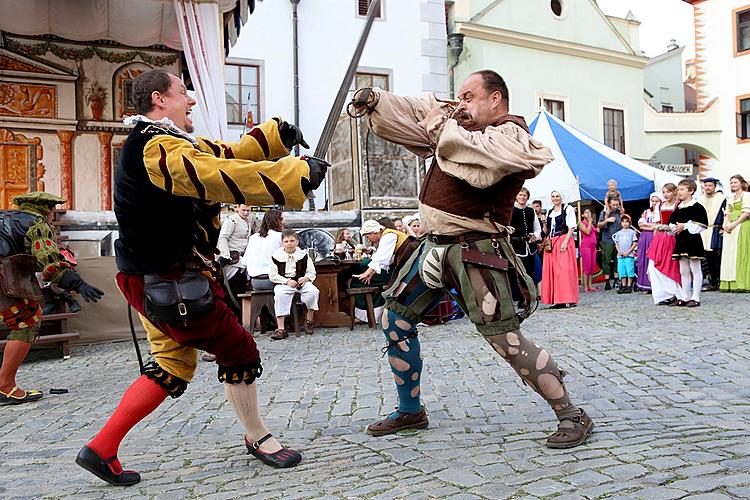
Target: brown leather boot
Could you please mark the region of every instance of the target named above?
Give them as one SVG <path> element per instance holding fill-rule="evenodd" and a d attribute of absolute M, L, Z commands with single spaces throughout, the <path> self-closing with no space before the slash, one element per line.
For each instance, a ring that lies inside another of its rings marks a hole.
<path fill-rule="evenodd" d="M 581 414 L 564 418 L 559 422 L 557 431 L 551 434 L 547 439 L 546 444 L 548 448 L 561 449 L 572 448 L 583 444 L 594 428 L 593 422 L 583 409 L 579 409 Z"/>
<path fill-rule="evenodd" d="M 429 424 L 426 411 L 423 406 L 421 410 L 415 413 L 406 413 L 398 412 L 397 418 L 391 418 L 390 415 L 383 419 L 367 427 L 367 433 L 375 437 L 391 434 L 408 429 L 423 429 L 427 428 Z"/>

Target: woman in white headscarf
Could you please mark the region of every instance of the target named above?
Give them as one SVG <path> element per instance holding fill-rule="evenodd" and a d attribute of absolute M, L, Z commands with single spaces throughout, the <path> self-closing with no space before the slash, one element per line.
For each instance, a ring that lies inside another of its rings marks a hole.
<path fill-rule="evenodd" d="M 648 273 L 648 260 L 647 253 L 653 239 L 654 234 L 653 227 L 654 222 L 659 219 L 659 208 L 662 198 L 658 193 L 655 192 L 650 195 L 650 208 L 646 209 L 638 221 L 638 225 L 641 232 L 637 246 L 637 266 L 636 270 L 637 278 L 637 286 L 641 291 L 651 292 L 651 284 Z"/>

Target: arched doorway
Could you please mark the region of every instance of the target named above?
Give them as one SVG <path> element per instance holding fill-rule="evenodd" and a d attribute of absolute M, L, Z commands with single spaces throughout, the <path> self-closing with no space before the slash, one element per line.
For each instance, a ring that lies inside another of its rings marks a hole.
<path fill-rule="evenodd" d="M 41 139 L 37 137 L 29 139 L 22 135 L 13 133 L 10 129 L 0 128 L 0 209 L 6 209 L 12 206 L 11 199 L 17 195 L 33 191 L 44 191 L 44 185 L 42 178 L 44 174 L 44 168 L 41 162 L 43 152 L 41 144 Z"/>
<path fill-rule="evenodd" d="M 663 147 L 654 153 L 649 163 L 654 167 L 669 171 L 689 178 L 696 179 L 704 176 L 705 171 L 708 170 L 707 164 L 707 160 L 717 158 L 713 152 L 701 146 L 695 144 L 683 143 L 677 143 Z"/>

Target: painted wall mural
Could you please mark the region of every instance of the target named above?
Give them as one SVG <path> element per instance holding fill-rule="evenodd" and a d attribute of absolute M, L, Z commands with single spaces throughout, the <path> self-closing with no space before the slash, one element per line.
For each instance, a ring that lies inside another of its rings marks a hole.
<path fill-rule="evenodd" d="M 113 77 L 113 86 L 114 96 L 113 103 L 114 109 L 113 113 L 115 121 L 121 121 L 125 116 L 137 114 L 131 98 L 132 86 L 133 81 L 142 73 L 151 69 L 151 66 L 141 63 L 135 62 L 121 67 L 116 70 Z"/>
<path fill-rule="evenodd" d="M 8 129 L 0 128 L 0 209 L 6 209 L 12 206 L 12 198 L 17 195 L 36 190 L 44 191 L 44 183 L 41 179 L 44 175 L 44 167 L 40 160 L 42 159 L 42 149 L 40 139 L 36 137 L 28 139 L 20 134 L 15 134 Z"/>
<path fill-rule="evenodd" d="M 57 117 L 57 90 L 54 85 L 32 84 L 28 84 L 9 82 L 0 82 L 0 116 L 19 116 L 28 117 L 51 118 Z"/>

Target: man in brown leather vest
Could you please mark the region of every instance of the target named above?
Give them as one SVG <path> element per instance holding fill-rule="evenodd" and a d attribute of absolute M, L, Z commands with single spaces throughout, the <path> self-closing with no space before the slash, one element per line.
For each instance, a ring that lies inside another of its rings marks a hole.
<path fill-rule="evenodd" d="M 426 238 L 401 269 L 389 290 L 384 293 L 387 301 L 382 321 L 389 357 L 399 397 L 399 407 L 396 411 L 368 427 L 368 434 L 380 436 L 411 428 L 427 428 L 427 414 L 420 401 L 422 363 L 416 325 L 446 293 L 450 293 L 494 350 L 510 364 L 526 384 L 542 396 L 551 406 L 559 420 L 558 429 L 546 441 L 551 448 L 570 448 L 582 444 L 593 429 L 593 423 L 585 412 L 571 403 L 560 371 L 548 352 L 524 336 L 520 330 L 520 322 L 529 315 L 537 302 L 536 288 L 510 246 L 509 229 L 514 200 L 525 179 L 535 177 L 553 157 L 549 149 L 531 137 L 524 118 L 508 114 L 509 94 L 504 79 L 494 71 L 484 70 L 470 75 L 460 86 L 458 106 L 432 97 L 425 99 L 402 97 L 377 89 L 361 89 L 354 95 L 353 106 L 358 113 L 367 113 L 372 130 L 384 139 L 402 145 L 421 157 L 434 157 L 420 193 L 420 215 L 426 230 Z M 524 299 L 525 309 L 516 311 L 514 296 Z"/>

